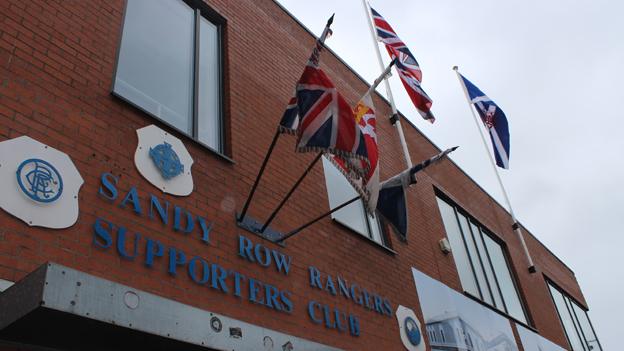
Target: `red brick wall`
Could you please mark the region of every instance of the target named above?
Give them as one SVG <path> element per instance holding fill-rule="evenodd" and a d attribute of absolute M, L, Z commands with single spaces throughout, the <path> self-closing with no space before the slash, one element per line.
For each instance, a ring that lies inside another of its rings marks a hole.
<path fill-rule="evenodd" d="M 26 134 L 69 154 L 85 179 L 80 195 L 80 216 L 75 226 L 64 230 L 33 229 L 0 210 L 0 278 L 16 281 L 46 261 L 53 261 L 150 292 L 256 324 L 342 348 L 390 350 L 402 349 L 395 319 L 370 312 L 353 303 L 309 287 L 307 267 L 312 264 L 324 272 L 346 278 L 389 298 L 394 309 L 399 304 L 412 307 L 422 317 L 410 270 L 412 266 L 456 289 L 462 290 L 452 256 L 443 254 L 436 245 L 445 234 L 436 203 L 434 185 L 505 241 L 534 326 L 544 336 L 564 346 L 565 338 L 542 275 L 546 275 L 583 303 L 584 299 L 573 274 L 527 232 L 527 241 L 538 271 L 531 275 L 517 237 L 511 229 L 511 217 L 455 165 L 447 161 L 425 172 L 409 191 L 410 232 L 407 244 L 391 238 L 394 256 L 326 219 L 289 241 L 283 252 L 294 257 L 289 277 L 247 262 L 236 255 L 239 232 L 258 242 L 262 240 L 236 227 L 233 209 L 241 209 L 285 105 L 315 40 L 272 0 L 216 0 L 207 2 L 226 19 L 226 107 L 229 135 L 228 150 L 235 163 L 228 162 L 174 131 L 185 143 L 195 161 L 193 168 L 195 191 L 189 198 L 161 195 L 139 175 L 133 164 L 137 128 L 160 123 L 110 94 L 125 1 L 0 1 L 0 141 Z M 161 259 L 153 270 L 145 267 L 141 259 L 125 261 L 112 249 L 102 251 L 93 246 L 93 224 L 99 216 L 193 255 L 293 292 L 295 309 L 291 315 L 275 312 L 246 300 L 197 286 L 183 273 L 174 278 L 166 273 L 166 261 Z M 211 246 L 204 246 L 195 237 L 186 237 L 155 221 L 110 204 L 97 195 L 100 173 L 109 171 L 119 177 L 122 193 L 137 184 L 143 206 L 150 192 L 214 221 Z M 314 156 L 294 154 L 294 138 L 285 136 L 280 139 L 249 214 L 259 219 L 265 218 Z M 286 231 L 328 208 L 322 168 L 317 165 L 274 222 L 274 227 Z M 305 309 L 309 299 L 337 307 L 360 316 L 362 335 L 357 338 L 312 324 Z M 321 64 L 350 103 L 354 103 L 368 87 L 337 58 L 325 51 Z M 384 117 L 379 123 L 382 180 L 403 169 L 404 165 L 396 132 Z M 430 157 L 438 150 L 413 127 L 403 125 L 414 162 Z M 380 116 L 389 116 L 390 108 L 378 97 L 374 98 Z M 280 248 L 264 241 L 269 248 Z"/>

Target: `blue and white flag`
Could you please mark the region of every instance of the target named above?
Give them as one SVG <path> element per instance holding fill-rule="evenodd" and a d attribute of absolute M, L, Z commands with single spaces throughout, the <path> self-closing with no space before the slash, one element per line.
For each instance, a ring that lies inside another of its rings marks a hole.
<path fill-rule="evenodd" d="M 383 182 L 380 189 L 376 209 L 402 239 L 406 240 L 408 229 L 408 216 L 405 189 L 410 185 L 417 183 L 415 174 L 434 163 L 442 159 L 457 148 L 457 146 L 448 149 L 406 170 Z"/>
<path fill-rule="evenodd" d="M 471 103 L 475 105 L 476 109 L 489 132 L 497 165 L 502 168 L 509 169 L 510 141 L 508 123 L 504 112 L 487 96 L 473 84 L 462 75 L 459 74 L 466 89 Z"/>

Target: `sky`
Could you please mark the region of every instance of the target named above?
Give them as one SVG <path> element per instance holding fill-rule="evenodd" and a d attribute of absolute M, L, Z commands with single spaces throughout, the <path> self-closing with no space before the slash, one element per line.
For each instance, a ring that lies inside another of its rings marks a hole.
<path fill-rule="evenodd" d="M 423 72 L 423 87 L 433 101 L 432 111 L 438 120 L 432 125 L 420 118 L 395 74 L 390 80 L 397 108 L 440 148 L 461 145 L 450 157 L 480 185 L 503 205 L 505 201 L 452 66 L 458 65 L 460 71 L 503 109 L 509 121 L 511 138 L 510 169 L 500 173 L 518 220 L 574 271 L 590 308 L 589 313 L 604 350 L 618 350 L 621 339 L 618 335 L 624 308 L 624 264 L 620 256 L 624 243 L 620 222 L 624 217 L 624 163 L 622 155 L 624 148 L 624 68 L 624 2 L 609 0 L 532 0 L 503 2 L 490 0 L 456 1 L 445 0 L 427 1 L 372 0 L 371 4 L 389 22 L 417 59 Z M 361 0 L 277 0 L 308 28 L 319 35 L 328 17 L 335 12 L 333 36 L 325 43 L 369 83 L 380 73 Z M 385 95 L 383 85 L 378 91 Z"/>

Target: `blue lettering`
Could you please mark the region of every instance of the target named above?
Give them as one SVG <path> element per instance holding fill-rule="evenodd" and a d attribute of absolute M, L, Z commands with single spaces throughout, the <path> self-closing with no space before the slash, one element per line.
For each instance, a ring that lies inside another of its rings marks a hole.
<path fill-rule="evenodd" d="M 151 239 L 147 239 L 146 248 L 146 256 L 145 265 L 150 268 L 153 266 L 153 262 L 155 257 L 162 257 L 164 253 L 164 249 L 162 244 L 159 242 Z"/>
<path fill-rule="evenodd" d="M 238 297 L 241 297 L 241 281 L 243 281 L 247 278 L 245 276 L 235 271 L 231 271 L 231 273 L 234 277 L 234 295 Z"/>
<path fill-rule="evenodd" d="M 181 219 L 182 221 L 182 208 L 178 206 L 174 206 L 174 222 L 173 229 L 176 231 L 181 231 L 186 234 L 191 233 L 194 228 L 194 222 L 192 214 L 185 210 L 184 211 L 186 218 L 186 228 L 182 228 Z"/>
<path fill-rule="evenodd" d="M 253 243 L 247 238 L 241 235 L 239 235 L 239 256 L 250 261 L 251 262 L 255 262 L 255 260 L 251 251 L 253 247 Z"/>
<path fill-rule="evenodd" d="M 134 260 L 137 254 L 138 250 L 138 242 L 140 237 L 140 233 L 135 233 L 133 254 L 129 255 L 126 251 L 126 228 L 120 227 L 117 232 L 117 249 L 120 256 L 126 259 L 130 260 Z"/>
<path fill-rule="evenodd" d="M 122 208 L 126 208 L 125 207 L 128 201 L 132 202 L 134 212 L 140 215 L 142 214 L 142 211 L 139 200 L 139 196 L 136 187 L 132 187 L 120 204 L 121 209 Z"/>
<path fill-rule="evenodd" d="M 339 293 L 347 298 L 351 298 L 350 292 L 347 286 L 347 282 L 344 280 L 339 276 L 338 275 L 337 279 L 339 287 Z"/>
<path fill-rule="evenodd" d="M 284 311 L 290 314 L 293 310 L 293 304 L 291 298 L 291 293 L 287 291 L 281 291 L 280 294 L 280 299 L 282 303 L 284 306 Z"/>
<path fill-rule="evenodd" d="M 359 286 L 356 284 L 352 284 L 350 290 L 352 298 L 356 304 L 360 305 L 364 304 L 363 303 L 362 295 L 360 293 L 356 292 L 356 289 L 359 289 Z"/>
<path fill-rule="evenodd" d="M 392 316 L 392 308 L 390 303 L 388 299 L 384 299 L 383 302 L 384 315 L 385 314 L 389 316 Z"/>
<path fill-rule="evenodd" d="M 331 318 L 329 307 L 330 306 L 324 305 L 322 306 L 325 323 L 325 327 L 331 329 L 336 329 L 336 325 L 335 321 L 332 321 Z"/>
<path fill-rule="evenodd" d="M 278 272 L 288 275 L 289 271 L 290 261 L 291 263 L 291 257 L 280 252 L 275 250 L 272 250 L 273 257 L 277 268 Z M 282 273 L 282 268 L 284 271 Z"/>
<path fill-rule="evenodd" d="M 325 289 L 331 293 L 332 295 L 336 295 L 337 294 L 336 289 L 331 276 L 329 275 L 328 274 L 327 279 Z"/>
<path fill-rule="evenodd" d="M 322 307 L 318 303 L 314 301 L 310 301 L 308 305 L 308 313 L 313 322 L 317 324 L 320 324 L 324 321 L 320 318 L 317 318 L 315 314 L 315 307 Z"/>
<path fill-rule="evenodd" d="M 213 223 L 214 222 L 210 222 L 207 226 L 206 221 L 203 217 L 197 215 L 197 219 L 199 223 L 200 227 L 202 231 L 202 236 L 201 240 L 206 244 L 210 244 L 210 239 L 209 235 L 212 229 Z"/>
<path fill-rule="evenodd" d="M 195 256 L 189 261 L 188 268 L 188 273 L 192 280 L 196 283 L 202 285 L 206 284 L 208 282 L 210 270 L 208 263 L 200 257 Z M 201 264 L 203 273 L 201 279 L 197 278 L 196 267 L 197 263 Z"/>
<path fill-rule="evenodd" d="M 359 320 L 356 316 L 352 315 L 349 315 L 350 334 L 354 336 L 359 336 L 360 334 L 360 325 Z"/>
<path fill-rule="evenodd" d="M 368 309 L 372 309 L 372 307 L 370 303 L 370 296 L 368 292 L 364 289 L 362 289 L 363 294 L 364 298 L 365 305 Z"/>
<path fill-rule="evenodd" d="M 211 281 L 211 288 L 223 291 L 224 293 L 228 293 L 228 289 L 225 283 L 225 280 L 227 276 L 227 271 L 221 267 L 217 264 L 212 264 L 211 267 L 212 280 Z"/>
<path fill-rule="evenodd" d="M 273 308 L 279 311 L 283 310 L 282 309 L 280 304 L 278 300 L 277 299 L 279 295 L 279 290 L 275 287 L 271 285 L 265 283 L 265 288 L 266 306 L 270 308 Z"/>
<path fill-rule="evenodd" d="M 256 244 L 254 252 L 255 253 L 255 257 L 259 264 L 265 267 L 268 267 L 271 263 L 271 256 L 269 251 L 267 248 L 260 244 Z M 263 261 L 262 256 L 264 256 L 264 260 Z M 260 253 L 263 252 L 263 254 Z"/>
<path fill-rule="evenodd" d="M 149 217 L 154 220 L 154 208 L 156 208 L 156 210 L 163 223 L 166 225 L 168 224 L 168 216 L 169 202 L 165 200 L 165 207 L 163 208 L 159 200 L 156 196 L 150 194 L 150 208 Z"/>
<path fill-rule="evenodd" d="M 347 330 L 346 320 L 347 318 L 345 313 L 338 310 L 339 309 L 334 309 L 334 316 L 338 330 L 342 332 Z M 345 323 L 345 325 L 344 326 L 341 322 L 344 317 Z"/>
<path fill-rule="evenodd" d="M 181 251 L 176 249 L 177 248 L 170 247 L 169 250 L 169 262 L 168 273 L 175 276 L 177 273 L 177 266 L 182 266 L 187 263 L 186 262 L 186 258 L 185 253 Z"/>
<path fill-rule="evenodd" d="M 376 295 L 373 296 L 374 303 L 374 307 L 375 311 L 381 314 L 383 314 L 382 305 L 382 301 L 380 297 Z"/>
<path fill-rule="evenodd" d="M 106 223 L 110 231 L 114 230 L 114 225 L 110 222 L 97 217 L 94 226 L 94 236 L 93 243 L 97 246 L 103 249 L 108 249 L 112 244 L 112 238 L 110 233 L 102 226 L 102 222 Z"/>
<path fill-rule="evenodd" d="M 104 187 L 108 190 L 107 194 L 101 186 L 98 193 L 105 198 L 111 201 L 117 200 L 118 192 L 115 185 L 116 185 L 119 179 L 110 173 L 102 173 L 101 178 L 101 182 Z"/>
<path fill-rule="evenodd" d="M 311 287 L 316 287 L 320 289 L 323 289 L 320 279 L 320 273 L 318 269 L 312 266 L 309 266 L 310 282 Z"/>
<path fill-rule="evenodd" d="M 260 289 L 263 284 L 255 279 L 250 278 L 248 279 L 249 285 L 249 300 L 252 302 L 260 304 L 264 304 L 264 300 L 261 298 L 258 300 L 257 294 L 260 292 Z"/>

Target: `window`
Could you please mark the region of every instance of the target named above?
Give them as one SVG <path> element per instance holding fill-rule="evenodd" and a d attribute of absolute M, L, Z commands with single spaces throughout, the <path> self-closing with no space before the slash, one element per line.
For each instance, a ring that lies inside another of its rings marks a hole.
<path fill-rule="evenodd" d="M 203 16 L 199 9 L 193 9 L 181 0 L 128 0 L 113 89 L 114 94 L 126 100 L 146 112 L 218 152 L 223 150 L 221 111 L 220 27 Z"/>
<path fill-rule="evenodd" d="M 367 213 L 361 200 L 359 200 L 333 213 L 332 218 L 343 225 L 364 236 L 384 246 L 387 246 L 385 240 L 381 227 L 377 218 L 379 216 L 372 216 Z M 325 157 L 323 157 L 323 166 L 325 174 L 325 180 L 327 189 L 330 208 L 335 208 L 359 195 L 339 170 Z"/>
<path fill-rule="evenodd" d="M 438 197 L 437 200 L 448 239 L 451 245 L 452 253 L 456 264 L 463 289 L 471 295 L 479 298 L 487 304 L 505 313 L 526 324 L 527 322 L 526 315 L 522 304 L 502 246 L 493 237 L 489 232 L 457 207 Z"/>
<path fill-rule="evenodd" d="M 549 281 L 547 281 L 548 286 L 560 319 L 570 346 L 573 351 L 603 351 L 589 318 L 588 313 L 584 310 L 573 300 L 566 294 Z"/>

